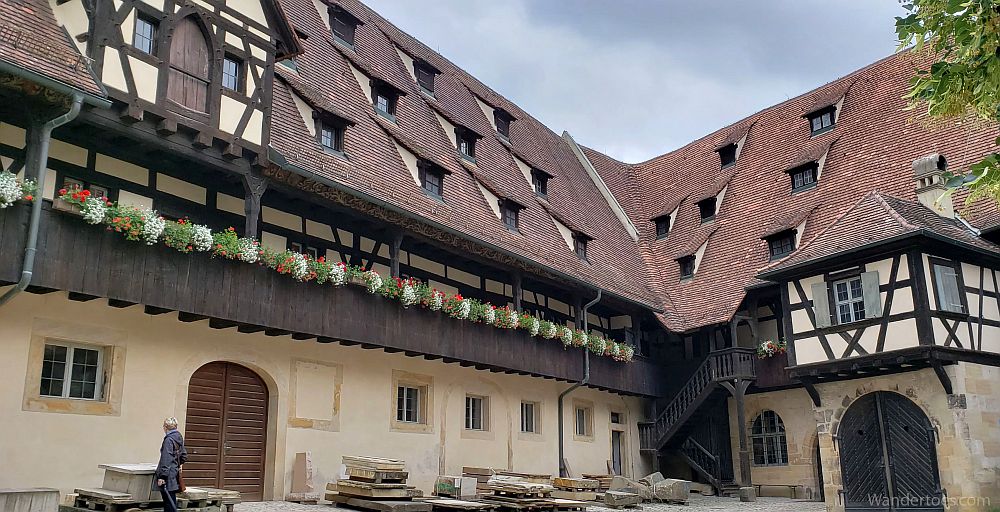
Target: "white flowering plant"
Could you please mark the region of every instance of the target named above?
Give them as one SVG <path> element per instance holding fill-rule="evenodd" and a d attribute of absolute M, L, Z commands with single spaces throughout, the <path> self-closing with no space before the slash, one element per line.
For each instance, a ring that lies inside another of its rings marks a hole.
<path fill-rule="evenodd" d="M 18 179 L 14 173 L 0 169 L 0 209 L 8 207 L 17 201 L 23 199 L 29 201 L 33 201 L 34 184 L 30 179 L 23 182 Z"/>
<path fill-rule="evenodd" d="M 370 270 L 363 273 L 362 277 L 366 284 L 369 293 L 373 294 L 379 291 L 383 285 L 383 279 L 378 273 L 373 270 Z"/>
<path fill-rule="evenodd" d="M 787 350 L 787 343 L 782 339 L 775 340 L 767 339 L 758 345 L 756 351 L 758 358 L 763 359 L 773 357 L 777 355 L 784 354 Z"/>

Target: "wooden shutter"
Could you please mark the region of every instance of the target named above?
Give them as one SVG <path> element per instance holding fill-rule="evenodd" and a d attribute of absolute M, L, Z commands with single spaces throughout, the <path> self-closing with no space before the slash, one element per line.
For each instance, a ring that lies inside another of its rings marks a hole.
<path fill-rule="evenodd" d="M 210 65 L 209 61 L 210 55 L 208 43 L 200 25 L 192 15 L 178 21 L 173 33 L 169 54 L 170 64 L 167 89 L 167 98 L 180 105 L 199 112 L 207 112 L 207 106 Z"/>
<path fill-rule="evenodd" d="M 935 282 L 938 293 L 938 309 L 951 312 L 964 313 L 965 309 L 960 290 L 958 275 L 955 269 L 949 266 L 935 264 L 933 266 Z"/>
<path fill-rule="evenodd" d="M 876 270 L 871 272 L 865 272 L 861 274 L 862 289 L 865 311 L 865 318 L 871 318 L 880 317 L 882 313 L 881 295 L 880 291 L 879 274 Z"/>
<path fill-rule="evenodd" d="M 813 303 L 816 320 L 816 328 L 831 327 L 831 312 L 827 287 L 827 283 L 823 282 L 813 284 L 811 288 L 813 299 Z"/>

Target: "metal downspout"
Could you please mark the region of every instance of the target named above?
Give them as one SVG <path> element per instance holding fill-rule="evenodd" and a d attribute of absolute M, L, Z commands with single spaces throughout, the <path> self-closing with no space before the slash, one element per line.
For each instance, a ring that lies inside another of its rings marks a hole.
<path fill-rule="evenodd" d="M 562 392 L 558 397 L 557 405 L 558 423 L 558 437 L 559 475 L 562 477 L 569 477 L 565 462 L 564 431 L 564 398 L 574 390 L 589 383 L 590 377 L 590 366 L 589 355 L 590 351 L 588 347 L 584 347 L 584 374 L 582 380 L 574 384 Z M 602 299 L 602 289 L 597 289 L 597 297 L 583 306 L 581 316 L 582 320 L 578 322 L 578 328 L 582 329 L 586 331 L 588 309 Z"/>
<path fill-rule="evenodd" d="M 51 134 L 54 129 L 70 122 L 78 116 L 84 99 L 82 94 L 74 93 L 71 107 L 68 112 L 46 122 L 38 130 L 37 140 L 28 141 L 25 177 L 32 177 L 36 183 L 39 193 L 44 189 L 44 185 Z M 32 279 L 34 263 L 37 250 L 37 243 L 43 199 L 35 196 L 32 206 L 24 255 L 21 277 L 17 284 L 0 297 L 0 306 L 2 306 L 28 287 Z M 30 128 L 27 132 L 31 140 L 34 130 Z"/>

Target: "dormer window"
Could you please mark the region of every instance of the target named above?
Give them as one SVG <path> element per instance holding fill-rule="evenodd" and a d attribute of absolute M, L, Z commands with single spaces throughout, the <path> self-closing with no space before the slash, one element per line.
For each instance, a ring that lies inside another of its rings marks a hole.
<path fill-rule="evenodd" d="M 788 171 L 791 179 L 793 192 L 807 189 L 815 186 L 817 179 L 818 164 L 815 162 L 809 162 L 809 163 L 793 168 Z"/>
<path fill-rule="evenodd" d="M 836 106 L 830 106 L 807 115 L 810 124 L 811 132 L 813 136 L 832 130 L 835 125 L 835 120 Z"/>
<path fill-rule="evenodd" d="M 395 117 L 398 93 L 386 84 L 373 84 L 372 95 L 373 93 L 373 103 L 375 112 L 395 122 Z"/>
<path fill-rule="evenodd" d="M 425 161 L 418 162 L 418 176 L 422 189 L 428 194 L 438 199 L 442 199 L 443 189 L 443 172 L 433 164 Z"/>
<path fill-rule="evenodd" d="M 460 155 L 470 160 L 475 161 L 475 147 L 478 137 L 474 132 L 462 127 L 456 127 L 455 131 L 456 135 L 456 144 Z"/>
<path fill-rule="evenodd" d="M 790 229 L 775 234 L 767 238 L 769 247 L 770 259 L 775 260 L 780 259 L 794 251 L 795 245 L 796 231 Z"/>
<path fill-rule="evenodd" d="M 700 218 L 702 223 L 708 222 L 714 219 L 717 211 L 717 197 L 713 196 L 700 200 L 697 204 L 699 210 Z"/>
<path fill-rule="evenodd" d="M 334 6 L 329 7 L 330 25 L 335 41 L 353 49 L 356 29 L 361 22 L 355 17 L 344 9 Z"/>
<path fill-rule="evenodd" d="M 551 176 L 543 171 L 536 169 L 532 169 L 531 172 L 533 189 L 536 194 L 541 197 L 547 197 L 547 184 Z"/>
<path fill-rule="evenodd" d="M 509 132 L 511 123 L 513 120 L 512 116 L 506 112 L 498 108 L 494 110 L 494 120 L 498 134 L 504 138 L 509 140 Z"/>
<path fill-rule="evenodd" d="M 414 73 L 417 83 L 424 92 L 433 96 L 435 88 L 435 78 L 438 73 L 439 72 L 427 63 L 420 61 L 414 61 Z"/>
<path fill-rule="evenodd" d="M 653 219 L 655 225 L 656 237 L 658 239 L 666 238 L 669 233 L 671 222 L 670 215 L 664 215 Z"/>
<path fill-rule="evenodd" d="M 500 203 L 501 219 L 507 228 L 512 231 L 517 232 L 519 229 L 519 211 L 522 207 L 513 201 L 505 200 Z"/>
<path fill-rule="evenodd" d="M 591 237 L 582 233 L 577 233 L 573 236 L 574 244 L 574 253 L 582 260 L 588 260 L 588 243 Z"/>
<path fill-rule="evenodd" d="M 694 277 L 696 259 L 695 255 L 690 255 L 679 258 L 678 261 L 681 280 Z"/>
<path fill-rule="evenodd" d="M 721 166 L 724 169 L 732 166 L 736 164 L 737 144 L 733 143 L 722 147 L 717 150 L 720 158 Z"/>

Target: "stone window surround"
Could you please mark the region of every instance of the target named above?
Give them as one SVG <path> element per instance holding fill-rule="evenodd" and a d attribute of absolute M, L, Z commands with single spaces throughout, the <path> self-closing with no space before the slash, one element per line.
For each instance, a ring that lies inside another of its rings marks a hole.
<path fill-rule="evenodd" d="M 433 402 L 434 398 L 433 385 L 433 377 L 394 369 L 392 373 L 392 384 L 390 388 L 389 411 L 390 425 L 389 429 L 391 432 L 418 433 L 430 434 L 434 432 L 433 415 L 434 409 Z M 420 422 L 416 423 L 397 420 L 397 390 L 399 386 L 409 386 L 418 388 L 421 392 L 420 415 Z"/>

